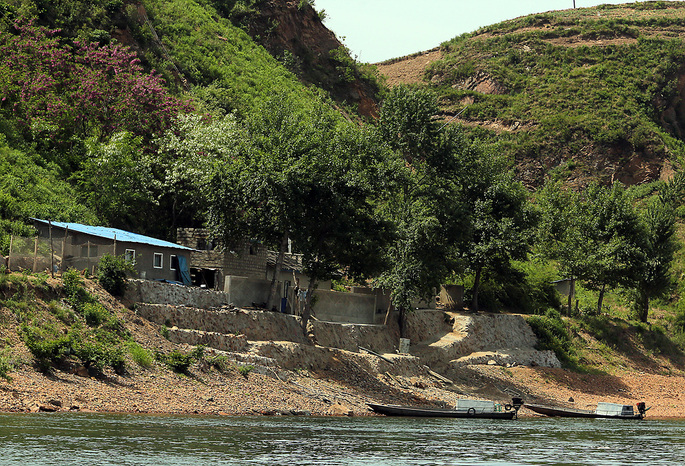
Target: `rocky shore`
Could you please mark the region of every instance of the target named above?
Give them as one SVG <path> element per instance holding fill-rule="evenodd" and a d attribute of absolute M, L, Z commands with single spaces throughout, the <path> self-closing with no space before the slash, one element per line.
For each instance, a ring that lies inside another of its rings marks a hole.
<path fill-rule="evenodd" d="M 353 365 L 353 360 L 340 362 L 339 367 L 320 373 L 266 369 L 261 371 L 256 369 L 244 375 L 234 369 L 223 372 L 196 366 L 186 375 L 177 374 L 159 366 L 148 369 L 137 369 L 123 376 L 111 373 L 99 378 L 60 371 L 44 374 L 28 366 L 11 373 L 12 380 L 0 382 L 0 412 L 34 412 L 45 411 L 155 413 L 210 415 L 275 415 L 364 416 L 373 415 L 365 403 L 375 402 L 424 406 L 449 406 L 462 397 L 489 399 L 503 403 L 508 402 L 512 393 L 518 393 L 531 402 L 543 402 L 590 409 L 599 401 L 633 404 L 644 400 L 651 409 L 648 413 L 649 418 L 685 418 L 685 376 L 629 373 L 618 376 L 576 374 L 561 369 L 522 367 L 471 366 L 463 369 L 460 379 L 449 385 L 431 377 L 402 377 L 370 373 Z M 520 415 L 533 415 L 524 408 Z"/>
<path fill-rule="evenodd" d="M 531 403 L 543 403 L 590 409 L 600 401 L 632 404 L 643 401 L 650 407 L 649 418 L 685 418 L 685 379 L 683 368 L 667 359 L 652 358 L 648 364 L 627 363 L 621 372 L 585 374 L 540 365 L 504 364 L 496 360 L 503 352 L 473 354 L 496 354 L 492 359 L 480 356 L 455 360 L 458 364 L 439 366 L 440 354 L 485 342 L 497 348 L 497 340 L 526 344 L 520 330 L 511 330 L 514 317 L 497 317 L 507 323 L 498 330 L 493 316 L 462 316 L 437 312 L 417 314 L 414 329 L 416 341 L 431 335 L 444 335 L 437 341 L 413 347 L 410 355 L 384 351 L 380 354 L 270 339 L 240 343 L 240 352 L 220 351 L 207 347 L 204 355 L 183 375 L 154 360 L 143 368 L 127 354 L 126 369 L 121 375 L 107 369 L 96 377 L 73 363 L 43 373 L 35 367 L 33 357 L 18 336 L 16 315 L 0 304 L 0 338 L 4 343 L 4 354 L 10 353 L 14 362 L 9 381 L 0 379 L 0 412 L 54 412 L 163 413 L 197 415 L 275 415 L 364 416 L 374 415 L 367 406 L 368 402 L 421 406 L 452 407 L 459 398 L 487 399 L 505 404 L 515 395 Z M 170 341 L 160 324 L 143 318 L 107 294 L 94 283 L 88 281 L 89 291 L 121 318 L 134 341 L 151 353 L 193 350 L 190 344 Z M 333 340 L 332 330 L 326 327 L 327 339 Z M 520 416 L 534 415 L 523 407 Z M 223 365 L 214 364 L 216 356 L 222 357 Z M 474 330 L 481 332 L 477 337 L 468 333 Z M 58 283 L 51 284 L 52 290 L 59 289 Z M 38 306 L 45 305 L 37 295 Z"/>

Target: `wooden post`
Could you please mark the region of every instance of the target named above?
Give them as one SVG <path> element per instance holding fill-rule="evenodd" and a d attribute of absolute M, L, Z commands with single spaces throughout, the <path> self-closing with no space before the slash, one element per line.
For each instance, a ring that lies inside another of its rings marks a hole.
<path fill-rule="evenodd" d="M 87 241 L 87 266 L 86 270 L 90 271 L 91 266 L 90 265 L 90 241 Z"/>
<path fill-rule="evenodd" d="M 10 263 L 12 254 L 13 242 L 13 235 L 10 235 L 10 239 L 9 252 L 7 262 L 7 271 L 10 272 L 11 270 Z"/>
<path fill-rule="evenodd" d="M 51 220 L 49 220 L 49 239 L 50 243 L 51 261 L 51 265 L 50 269 L 51 277 L 54 278 L 54 252 L 52 238 L 52 227 Z"/>
<path fill-rule="evenodd" d="M 38 236 L 36 236 L 34 240 L 34 257 L 32 271 L 34 273 L 36 273 L 37 262 L 38 242 Z"/>
<path fill-rule="evenodd" d="M 61 254 L 60 271 L 62 272 L 64 271 L 64 267 L 65 259 L 64 261 L 65 253 L 65 246 L 68 235 L 68 225 L 65 230 L 65 234 L 63 239 L 62 246 Z"/>
<path fill-rule="evenodd" d="M 116 234 L 114 236 L 113 253 L 112 255 L 115 257 L 117 256 L 116 251 L 116 247 L 117 243 Z"/>

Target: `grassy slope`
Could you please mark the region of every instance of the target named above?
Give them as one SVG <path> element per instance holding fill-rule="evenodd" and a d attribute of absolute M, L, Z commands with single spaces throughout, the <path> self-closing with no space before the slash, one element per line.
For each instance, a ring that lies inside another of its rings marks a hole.
<path fill-rule="evenodd" d="M 665 9 L 647 9 L 650 5 L 633 4 L 560 11 L 530 16 L 486 27 L 472 34 L 463 35 L 443 44 L 444 58 L 430 66 L 425 77 L 440 94 L 444 110 L 452 114 L 466 108 L 462 118 L 487 128 L 486 121 L 498 121 L 505 127 L 514 126 L 514 130 L 500 132 L 507 153 L 519 161 L 542 160 L 556 176 L 572 178 L 585 174 L 608 176 L 590 165 L 591 159 L 614 153 L 615 163 L 622 163 L 635 152 L 649 158 L 679 160 L 685 153 L 677 113 L 665 111 L 678 98 L 678 74 L 685 57 L 685 45 L 680 35 L 685 26 L 685 3 L 665 2 Z M 465 80 L 484 76 L 495 82 L 503 92 L 497 96 L 465 89 Z M 495 133 L 489 130 L 476 132 L 485 137 L 493 137 Z"/>

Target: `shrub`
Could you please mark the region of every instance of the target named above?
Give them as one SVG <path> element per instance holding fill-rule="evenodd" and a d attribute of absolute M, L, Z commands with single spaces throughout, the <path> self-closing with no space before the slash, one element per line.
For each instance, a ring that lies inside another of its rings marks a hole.
<path fill-rule="evenodd" d="M 131 341 L 128 346 L 128 351 L 135 363 L 144 368 L 150 368 L 153 362 L 153 358 L 149 351 L 148 351 L 137 343 Z"/>
<path fill-rule="evenodd" d="M 75 320 L 75 316 L 73 312 L 63 307 L 56 301 L 53 300 L 48 303 L 48 311 L 52 314 L 65 324 L 72 324 Z"/>
<path fill-rule="evenodd" d="M 9 350 L 4 350 L 0 355 L 0 378 L 2 378 L 9 382 L 13 379 L 7 374 L 14 369 L 14 363 L 11 357 L 11 354 Z"/>
<path fill-rule="evenodd" d="M 207 360 L 207 361 L 210 366 L 215 368 L 221 372 L 227 372 L 232 368 L 232 364 L 226 356 L 222 355 L 217 355 Z"/>
<path fill-rule="evenodd" d="M 247 378 L 249 373 L 253 371 L 255 366 L 251 365 L 242 365 L 238 367 L 238 372 L 243 376 Z"/>
<path fill-rule="evenodd" d="M 175 372 L 184 374 L 188 374 L 190 366 L 196 361 L 192 353 L 183 353 L 177 350 L 175 350 L 166 355 L 159 353 L 156 354 L 157 361 L 158 360 L 166 365 Z"/>
<path fill-rule="evenodd" d="M 41 370 L 47 371 L 53 363 L 63 360 L 71 352 L 71 343 L 70 338 L 66 335 L 61 335 L 51 326 L 39 327 L 32 325 L 23 324 L 20 328 L 20 334 L 24 342 L 29 350 L 35 358 L 38 366 Z"/>
<path fill-rule="evenodd" d="M 123 373 L 125 365 L 123 347 L 111 333 L 103 330 L 89 331 L 91 330 L 75 328 L 69 334 L 72 352 L 78 358 L 85 367 L 100 374 L 105 367 L 111 367 L 118 373 Z"/>
<path fill-rule="evenodd" d="M 132 264 L 128 262 L 122 257 L 116 257 L 106 253 L 101 259 L 98 266 L 98 280 L 105 290 L 114 296 L 122 296 L 126 288 L 126 282 L 128 274 L 133 273 L 134 269 Z"/>
<path fill-rule="evenodd" d="M 96 327 L 102 324 L 112 317 L 110 312 L 106 309 L 101 304 L 97 303 L 86 303 L 81 307 L 81 312 L 87 324 L 92 327 Z"/>
<path fill-rule="evenodd" d="M 543 315 L 537 315 L 526 317 L 526 320 L 531 327 L 538 340 L 536 348 L 540 350 L 553 350 L 561 362 L 568 364 L 573 363 L 573 358 L 572 339 L 560 314 L 558 311 L 550 309 Z"/>

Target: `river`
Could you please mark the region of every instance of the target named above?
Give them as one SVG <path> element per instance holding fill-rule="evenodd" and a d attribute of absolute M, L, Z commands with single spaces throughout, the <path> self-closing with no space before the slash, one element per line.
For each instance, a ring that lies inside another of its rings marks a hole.
<path fill-rule="evenodd" d="M 527 418 L 511 421 L 497 421 L 477 419 L 453 419 L 273 417 L 214 417 L 159 415 L 122 415 L 70 413 L 0 414 L 0 464 L 21 465 L 215 465 L 220 464 L 243 465 L 527 465 L 565 464 L 572 465 L 682 464 L 685 458 L 685 420 L 647 420 L 640 421 Z"/>

